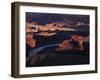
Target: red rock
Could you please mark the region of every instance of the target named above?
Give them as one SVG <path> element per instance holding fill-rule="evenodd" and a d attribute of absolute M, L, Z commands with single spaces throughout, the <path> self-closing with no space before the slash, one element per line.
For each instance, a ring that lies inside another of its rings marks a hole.
<path fill-rule="evenodd" d="M 33 35 L 27 35 L 26 38 L 26 42 L 30 47 L 34 48 L 36 45 L 36 41 L 33 37 Z"/>

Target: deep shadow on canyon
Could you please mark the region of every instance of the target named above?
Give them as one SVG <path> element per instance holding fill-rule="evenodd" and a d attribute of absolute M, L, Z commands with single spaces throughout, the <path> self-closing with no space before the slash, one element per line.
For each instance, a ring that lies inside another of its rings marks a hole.
<path fill-rule="evenodd" d="M 76 48 L 80 46 L 76 45 L 79 43 L 76 44 L 74 48 L 68 50 L 68 49 L 59 50 L 61 49 L 61 48 L 59 49 L 59 46 L 56 46 L 48 47 L 44 49 L 38 53 L 34 55 L 34 52 L 33 54 L 32 52 L 33 55 L 29 56 L 29 51 L 33 50 L 33 48 L 30 48 L 29 45 L 26 45 L 26 51 L 27 49 L 26 53 L 27 51 L 26 56 L 26 67 L 30 67 L 41 66 L 49 66 L 64 65 L 78 65 L 85 64 L 89 64 L 89 42 L 87 41 L 88 42 L 83 42 L 83 44 L 84 50 L 79 49 L 81 48 L 77 49 Z M 87 35 L 85 34 L 83 35 L 83 33 L 79 34 L 77 31 L 77 34 L 75 33 L 71 33 L 70 35 L 70 31 L 69 33 L 67 33 L 66 37 L 64 32 L 63 34 L 62 32 L 61 36 L 59 32 L 59 36 L 55 35 L 57 36 L 47 37 L 39 36 L 35 36 L 36 40 L 37 38 L 37 42 L 38 42 L 36 47 L 39 47 L 44 45 L 58 43 L 63 43 L 61 42 L 65 40 L 65 39 L 69 40 L 73 34 L 74 34 L 78 35 L 82 35 L 85 36 L 85 38 L 88 34 Z M 76 43 L 71 43 L 74 44 Z M 56 50 L 57 48 L 58 50 Z"/>

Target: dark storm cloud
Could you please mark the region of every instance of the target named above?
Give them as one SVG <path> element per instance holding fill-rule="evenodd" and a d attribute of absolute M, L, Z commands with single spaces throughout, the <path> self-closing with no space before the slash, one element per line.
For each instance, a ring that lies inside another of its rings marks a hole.
<path fill-rule="evenodd" d="M 37 22 L 39 24 L 46 25 L 44 24 L 55 22 L 66 22 L 64 23 L 71 22 L 75 22 L 79 21 L 89 24 L 89 15 L 79 15 L 65 14 L 58 14 L 44 13 L 38 13 L 26 12 L 26 21 L 29 22 Z"/>

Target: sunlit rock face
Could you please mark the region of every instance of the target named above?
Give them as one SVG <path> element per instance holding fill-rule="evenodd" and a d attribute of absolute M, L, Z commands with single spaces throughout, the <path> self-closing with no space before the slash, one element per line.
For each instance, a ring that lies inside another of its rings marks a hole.
<path fill-rule="evenodd" d="M 84 50 L 83 42 L 85 42 L 87 37 L 85 37 L 78 35 L 73 35 L 70 41 L 77 41 L 79 44 L 79 48 L 80 50 Z"/>
<path fill-rule="evenodd" d="M 32 48 L 34 48 L 36 45 L 36 41 L 33 37 L 33 35 L 28 34 L 26 37 L 26 43 Z"/>
<path fill-rule="evenodd" d="M 38 30 L 34 29 L 32 29 L 29 27 L 26 28 L 26 33 L 31 33 L 38 32 Z"/>
<path fill-rule="evenodd" d="M 88 36 L 86 37 L 78 35 L 72 35 L 72 36 L 69 40 L 65 40 L 60 43 L 59 44 L 57 49 L 55 50 L 84 50 L 84 47 L 83 42 L 88 42 Z M 78 46 L 75 46 L 77 42 L 77 45 L 80 45 Z M 73 43 L 74 41 L 75 43 Z"/>
<path fill-rule="evenodd" d="M 50 29 L 46 26 L 42 26 L 38 28 L 40 29 L 38 30 L 43 31 L 49 31 Z"/>
<path fill-rule="evenodd" d="M 70 44 L 69 40 L 64 40 L 60 45 L 59 43 L 59 47 L 64 48 L 70 49 L 71 48 L 71 44 Z"/>
<path fill-rule="evenodd" d="M 55 50 L 70 50 L 74 47 L 73 46 L 70 42 L 69 40 L 64 40 L 63 42 L 59 43 L 58 48 Z"/>
<path fill-rule="evenodd" d="M 56 35 L 56 33 L 51 32 L 53 33 L 45 32 L 41 32 L 36 35 L 45 36 L 47 36 L 45 37 Z"/>
<path fill-rule="evenodd" d="M 65 24 L 63 23 L 59 23 L 61 22 L 57 23 L 50 23 L 43 25 L 38 25 L 37 23 L 33 22 L 29 23 L 28 21 L 26 24 L 26 32 L 29 33 L 33 33 L 41 31 L 77 31 L 74 29 L 65 27 Z"/>

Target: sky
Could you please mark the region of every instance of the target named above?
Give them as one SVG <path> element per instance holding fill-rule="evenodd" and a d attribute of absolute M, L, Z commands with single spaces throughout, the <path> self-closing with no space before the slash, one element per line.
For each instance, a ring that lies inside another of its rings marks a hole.
<path fill-rule="evenodd" d="M 36 13 L 30 12 L 26 12 L 26 22 L 36 22 L 38 24 L 43 25 L 54 22 L 58 22 L 71 23 L 69 24 L 74 23 L 78 21 L 83 22 L 87 24 L 89 24 L 89 15 L 81 15 L 73 14 L 75 15 L 71 14 L 60 14 L 46 13 Z"/>

